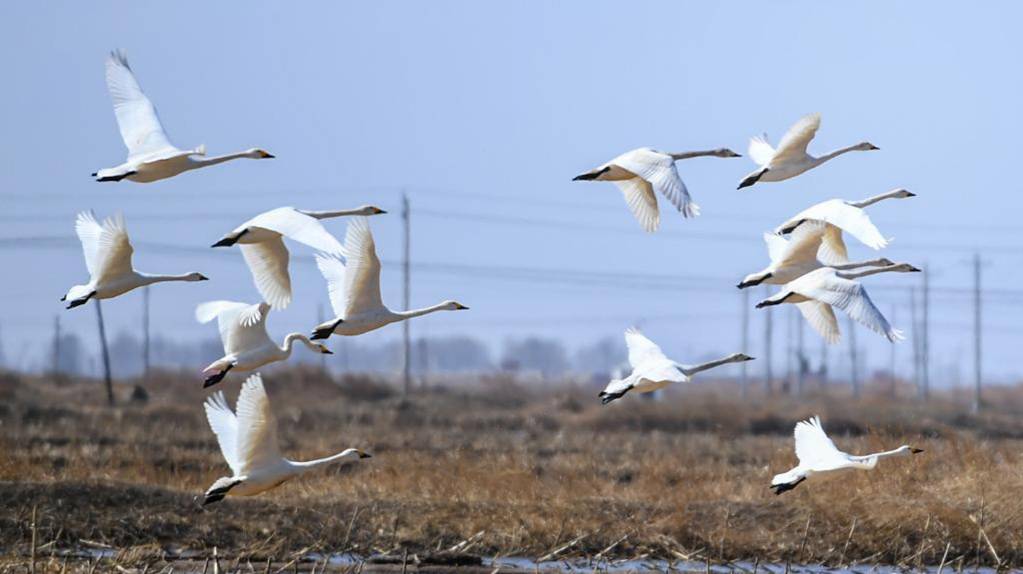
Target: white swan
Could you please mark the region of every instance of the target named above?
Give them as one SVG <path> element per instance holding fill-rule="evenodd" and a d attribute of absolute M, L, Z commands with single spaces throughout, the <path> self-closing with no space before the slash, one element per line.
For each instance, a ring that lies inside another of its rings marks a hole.
<path fill-rule="evenodd" d="M 741 289 L 751 287 L 763 283 L 779 285 L 787 283 L 824 265 L 817 257 L 829 228 L 828 224 L 814 220 L 808 220 L 796 227 L 789 240 L 775 234 L 765 233 L 763 237 L 766 242 L 771 263 L 765 269 L 748 275 L 736 286 Z M 851 270 L 856 268 L 872 266 L 881 267 L 895 265 L 892 261 L 885 258 L 849 263 L 832 263 L 828 266 L 840 270 Z"/>
<path fill-rule="evenodd" d="M 863 142 L 816 157 L 807 154 L 807 147 L 820 125 L 820 114 L 815 113 L 803 117 L 790 128 L 780 141 L 777 149 L 771 147 L 765 136 L 751 138 L 748 152 L 751 159 L 761 167 L 748 175 L 738 184 L 738 189 L 751 186 L 758 182 L 773 182 L 782 181 L 796 176 L 842 154 L 852 151 L 866 151 L 880 149 L 868 142 Z"/>
<path fill-rule="evenodd" d="M 728 149 L 674 153 L 666 153 L 648 148 L 640 148 L 625 153 L 590 171 L 575 177 L 573 181 L 586 180 L 611 181 L 620 188 L 632 213 L 646 232 L 656 231 L 659 226 L 659 213 L 656 193 L 661 194 L 687 218 L 699 215 L 699 207 L 692 199 L 675 166 L 675 160 L 704 156 L 727 157 L 742 157 Z"/>
<path fill-rule="evenodd" d="M 846 231 L 868 246 L 876 250 L 886 247 L 889 240 L 884 237 L 870 219 L 864 208 L 887 199 L 916 197 L 914 193 L 902 188 L 897 188 L 885 193 L 858 201 L 850 201 L 839 199 L 832 199 L 813 205 L 783 223 L 774 230 L 780 235 L 789 233 L 806 221 L 813 220 L 828 223 L 828 228 L 818 257 L 827 262 L 842 262 L 847 260 L 847 251 L 841 232 Z"/>
<path fill-rule="evenodd" d="M 379 328 L 388 324 L 443 310 L 451 311 L 469 309 L 456 301 L 449 300 L 430 307 L 415 310 L 395 312 L 383 305 L 380 290 L 380 280 L 381 264 L 376 254 L 374 241 L 366 217 L 357 217 L 348 224 L 344 248 L 347 261 L 343 263 L 339 255 L 318 253 L 316 259 L 319 270 L 327 281 L 330 303 L 337 317 L 319 325 L 313 330 L 312 339 L 325 339 L 334 333 L 346 336 L 359 335 Z"/>
<path fill-rule="evenodd" d="M 276 434 L 276 423 L 259 373 L 249 377 L 242 386 L 237 402 L 237 414 L 232 412 L 222 392 L 216 392 L 205 400 L 204 406 L 209 424 L 217 438 L 222 453 L 232 472 L 231 476 L 218 478 L 204 494 L 203 505 L 219 501 L 229 494 L 233 496 L 252 496 L 274 488 L 289 480 L 318 467 L 335 462 L 357 461 L 371 456 L 358 449 L 350 448 L 332 456 L 305 462 L 290 461 L 281 455 Z"/>
<path fill-rule="evenodd" d="M 842 309 L 854 320 L 894 342 L 904 338 L 902 332 L 893 328 L 871 301 L 864 287 L 853 279 L 884 272 L 918 272 L 918 269 L 908 264 L 897 264 L 879 268 L 849 272 L 837 270 L 831 267 L 822 267 L 799 277 L 783 286 L 776 294 L 756 304 L 757 308 L 787 303 L 796 304 L 803 316 L 818 333 L 829 343 L 834 344 L 839 340 L 840 332 L 832 306 Z"/>
<path fill-rule="evenodd" d="M 286 335 L 282 345 L 278 346 L 270 338 L 266 330 L 266 321 L 270 308 L 268 303 L 250 304 L 221 300 L 200 303 L 195 310 L 196 319 L 201 323 L 207 323 L 216 317 L 225 355 L 205 368 L 202 373 L 209 373 L 204 381 L 204 388 L 219 383 L 231 369 L 239 371 L 250 371 L 272 362 L 283 361 L 289 358 L 292 352 L 293 343 L 297 340 L 313 351 L 323 354 L 333 354 L 330 350 L 321 344 L 311 342 L 304 334 L 294 333 Z"/>
<path fill-rule="evenodd" d="M 902 456 L 920 453 L 924 450 L 905 445 L 893 450 L 860 456 L 850 455 L 839 450 L 823 430 L 819 417 L 815 416 L 806 421 L 801 421 L 796 424 L 794 432 L 796 454 L 800 463 L 790 470 L 772 477 L 771 487 L 777 496 L 793 489 L 806 479 L 819 475 L 854 469 L 865 470 L 874 470 L 879 459 L 894 456 Z"/>
<path fill-rule="evenodd" d="M 373 215 L 387 213 L 378 207 L 367 205 L 355 209 L 334 211 L 314 211 L 300 210 L 293 207 L 282 207 L 259 214 L 234 229 L 210 247 L 225 247 L 238 244 L 252 275 L 257 288 L 264 300 L 276 309 L 285 309 L 291 301 L 291 283 L 288 269 L 289 253 L 283 241 L 284 236 L 322 251 L 343 253 L 343 246 L 319 222 L 323 219 L 354 215 Z"/>
<path fill-rule="evenodd" d="M 629 353 L 628 360 L 633 370 L 625 379 L 613 379 L 598 395 L 601 399 L 602 404 L 606 404 L 623 396 L 628 392 L 646 393 L 655 391 L 674 383 L 682 383 L 689 382 L 694 374 L 729 363 L 748 361 L 754 358 L 741 353 L 736 353 L 723 358 L 696 365 L 685 365 L 677 363 L 667 358 L 659 347 L 635 328 L 630 328 L 625 331 L 625 339 Z"/>
<path fill-rule="evenodd" d="M 205 159 L 206 147 L 202 145 L 190 150 L 181 150 L 170 142 L 161 124 L 155 108 L 143 92 L 122 52 L 114 50 L 106 60 L 106 82 L 122 138 L 128 150 L 128 159 L 116 167 L 102 169 L 92 174 L 99 182 L 127 180 L 146 183 L 175 176 L 183 172 L 213 165 L 240 158 L 262 159 L 275 157 L 262 149 L 254 148 L 241 152 Z"/>
<path fill-rule="evenodd" d="M 67 310 L 82 305 L 91 299 L 107 299 L 119 296 L 136 288 L 160 282 L 177 281 L 203 281 L 209 279 L 200 273 L 195 272 L 182 275 L 159 275 L 136 272 L 132 266 L 133 247 L 130 242 L 123 216 L 119 213 L 99 224 L 92 212 L 82 212 L 77 215 L 76 232 L 82 244 L 86 266 L 90 274 L 90 281 L 86 284 L 72 286 L 60 300 L 68 302 Z"/>

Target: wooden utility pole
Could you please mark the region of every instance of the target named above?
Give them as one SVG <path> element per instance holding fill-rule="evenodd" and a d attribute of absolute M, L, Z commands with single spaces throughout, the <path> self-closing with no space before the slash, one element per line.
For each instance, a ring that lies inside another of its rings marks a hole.
<path fill-rule="evenodd" d="M 930 295 L 929 290 L 929 267 L 925 265 L 923 271 L 922 316 L 922 334 L 921 357 L 921 399 L 926 400 L 929 398 L 929 304 Z"/>
<path fill-rule="evenodd" d="M 404 233 L 403 266 L 403 307 L 406 312 L 410 309 L 410 211 L 407 193 L 402 193 L 402 217 Z M 411 344 L 410 321 L 403 321 L 403 392 L 407 396 L 411 389 Z"/>
<path fill-rule="evenodd" d="M 890 344 L 890 367 L 889 371 L 890 379 L 890 383 L 889 394 L 892 399 L 896 398 L 897 394 L 897 378 L 896 374 L 897 368 L 896 353 L 898 345 L 894 344 Z M 891 315 L 891 323 L 896 325 L 897 319 L 897 306 L 893 305 Z"/>
<path fill-rule="evenodd" d="M 749 288 L 742 290 L 741 305 L 741 342 L 740 349 L 742 353 L 749 353 L 749 304 L 750 306 Z M 741 377 L 740 381 L 741 389 L 741 396 L 744 401 L 748 398 L 748 361 L 741 362 Z"/>
<path fill-rule="evenodd" d="M 110 407 L 114 405 L 114 396 L 112 388 L 112 380 L 109 353 L 108 349 L 104 323 L 101 307 L 101 303 L 98 299 L 94 301 L 98 323 L 98 327 L 104 371 L 104 376 L 108 403 Z"/>
<path fill-rule="evenodd" d="M 772 364 L 772 337 L 773 333 L 772 314 L 773 306 L 767 306 L 765 316 L 765 331 L 764 335 L 765 355 L 765 378 L 764 383 L 765 393 L 771 395 L 771 385 L 773 377 Z M 769 287 L 765 285 L 764 291 L 766 296 L 770 296 L 770 291 Z"/>
<path fill-rule="evenodd" d="M 979 253 L 975 253 L 973 261 L 974 281 L 974 392 L 972 410 L 975 414 L 981 409 L 982 403 L 981 391 L 982 383 L 982 317 L 981 276 L 981 259 Z"/>
<path fill-rule="evenodd" d="M 150 371 L 150 290 L 148 285 L 143 288 L 143 353 L 143 359 L 144 375 L 147 379 Z"/>
<path fill-rule="evenodd" d="M 847 321 L 849 348 L 850 371 L 852 390 L 852 394 L 854 398 L 860 398 L 860 390 L 858 366 L 858 361 L 855 323 L 850 316 Z"/>
<path fill-rule="evenodd" d="M 55 315 L 52 366 L 52 372 L 54 376 L 59 376 L 60 372 L 61 344 L 61 324 L 59 315 Z"/>
<path fill-rule="evenodd" d="M 910 295 L 910 300 L 911 324 L 913 329 L 912 338 L 913 372 L 913 383 L 917 390 L 917 395 L 922 397 L 920 364 L 921 365 L 920 352 L 922 340 L 922 333 L 918 318 L 917 299 L 917 293 L 916 288 L 911 287 L 909 291 Z"/>
<path fill-rule="evenodd" d="M 821 387 L 825 387 L 828 382 L 828 353 L 829 351 L 828 344 L 824 339 L 820 339 L 820 365 L 819 369 L 820 373 L 820 383 Z"/>

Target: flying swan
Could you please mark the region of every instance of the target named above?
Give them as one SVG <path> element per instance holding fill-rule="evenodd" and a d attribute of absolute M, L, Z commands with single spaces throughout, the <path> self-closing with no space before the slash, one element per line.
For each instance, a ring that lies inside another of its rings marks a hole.
<path fill-rule="evenodd" d="M 796 424 L 794 432 L 796 454 L 800 463 L 791 470 L 773 477 L 771 486 L 777 496 L 793 489 L 805 480 L 814 476 L 852 469 L 873 470 L 881 458 L 893 456 L 902 456 L 920 453 L 924 450 L 905 445 L 893 450 L 860 456 L 850 455 L 839 450 L 823 430 L 819 417 L 815 416 L 806 421 L 801 421 Z"/>
<path fill-rule="evenodd" d="M 220 500 L 229 494 L 233 496 L 252 496 L 274 488 L 313 469 L 335 462 L 348 462 L 371 457 L 360 449 L 350 448 L 332 456 L 305 462 L 290 461 L 281 455 L 276 434 L 276 423 L 259 373 L 249 377 L 242 386 L 236 405 L 237 413 L 231 411 L 221 390 L 207 398 L 204 406 L 209 424 L 217 439 L 221 451 L 232 472 L 231 476 L 218 478 L 204 494 L 202 505 L 206 505 Z"/>
<path fill-rule="evenodd" d="M 812 328 L 830 344 L 838 343 L 840 335 L 838 324 L 831 306 L 841 308 L 855 321 L 882 335 L 892 343 L 904 338 L 902 332 L 893 328 L 872 302 L 863 286 L 854 280 L 870 275 L 887 272 L 919 272 L 916 267 L 904 263 L 859 271 L 841 271 L 831 267 L 822 267 L 808 273 L 786 284 L 774 295 L 757 303 L 756 307 L 760 308 L 786 303 L 795 304 Z"/>
<path fill-rule="evenodd" d="M 885 193 L 858 201 L 850 201 L 839 199 L 832 199 L 813 205 L 783 223 L 775 229 L 775 233 L 781 235 L 790 233 L 806 221 L 821 221 L 828 224 L 819 256 L 824 262 L 846 262 L 848 257 L 846 247 L 842 237 L 842 231 L 848 232 L 864 244 L 876 250 L 886 247 L 889 242 L 871 221 L 864 208 L 887 199 L 898 199 L 916 197 L 914 193 L 902 188 L 897 188 Z"/>
<path fill-rule="evenodd" d="M 741 353 L 736 353 L 723 358 L 696 365 L 682 365 L 667 358 L 659 347 L 635 328 L 630 328 L 625 331 L 625 340 L 629 351 L 628 360 L 633 370 L 631 374 L 623 379 L 613 379 L 598 395 L 604 405 L 622 397 L 628 392 L 646 393 L 655 391 L 674 383 L 685 383 L 690 381 L 693 375 L 725 364 L 753 360 L 753 358 Z"/>
<path fill-rule="evenodd" d="M 692 199 L 675 166 L 675 161 L 694 157 L 711 156 L 726 158 L 742 156 L 726 148 L 713 150 L 675 153 L 667 153 L 647 148 L 640 148 L 625 153 L 590 171 L 575 177 L 572 181 L 610 181 L 617 185 L 624 195 L 627 205 L 646 232 L 655 232 L 659 226 L 659 212 L 656 194 L 661 194 L 687 218 L 699 215 L 700 208 Z"/>
<path fill-rule="evenodd" d="M 345 261 L 337 254 L 327 253 L 317 253 L 316 259 L 319 270 L 327 281 L 330 303 L 337 317 L 315 327 L 311 339 L 325 339 L 332 334 L 348 336 L 359 335 L 379 328 L 388 324 L 439 311 L 465 310 L 469 308 L 456 301 L 449 300 L 430 307 L 408 311 L 392 311 L 383 305 L 380 290 L 381 263 L 376 254 L 374 241 L 366 217 L 357 217 L 348 224 L 344 245 Z"/>
<path fill-rule="evenodd" d="M 283 241 L 284 236 L 322 251 L 343 253 L 343 246 L 325 229 L 320 220 L 344 216 L 359 215 L 366 216 L 387 213 L 378 207 L 368 205 L 354 209 L 334 211 L 314 211 L 300 210 L 293 207 L 282 207 L 262 213 L 243 223 L 215 243 L 210 247 L 226 247 L 238 244 L 260 294 L 275 309 L 285 309 L 291 301 L 291 283 L 288 269 L 289 253 Z"/>
<path fill-rule="evenodd" d="M 202 324 L 217 318 L 218 324 L 225 355 L 205 368 L 202 373 L 207 374 L 203 388 L 218 384 L 230 370 L 251 371 L 269 363 L 286 360 L 291 356 L 293 344 L 296 340 L 301 342 L 312 351 L 323 354 L 333 354 L 328 348 L 321 344 L 312 342 L 302 333 L 291 333 L 285 336 L 283 345 L 279 346 L 272 341 L 266 331 L 266 319 L 271 307 L 268 303 L 250 304 L 221 300 L 200 303 L 195 310 L 196 319 Z"/>
<path fill-rule="evenodd" d="M 92 174 L 99 182 L 128 180 L 143 183 L 169 178 L 187 171 L 214 165 L 239 158 L 262 159 L 275 157 L 262 149 L 254 148 L 242 152 L 207 158 L 204 144 L 190 150 L 181 150 L 170 142 L 161 124 L 155 108 L 152 103 L 143 92 L 122 52 L 114 51 L 106 59 L 106 81 L 121 135 L 128 150 L 128 159 L 116 167 L 102 169 Z"/>
<path fill-rule="evenodd" d="M 208 280 L 206 276 L 196 272 L 180 275 L 159 275 L 136 272 L 132 266 L 133 247 L 130 242 L 123 216 L 119 213 L 107 219 L 100 225 L 92 212 L 82 212 L 77 215 L 76 232 L 82 244 L 87 269 L 91 280 L 86 284 L 72 286 L 60 300 L 68 303 L 67 310 L 87 303 L 91 299 L 107 299 L 119 296 L 136 288 L 160 282 L 175 281 L 194 282 Z"/>
<path fill-rule="evenodd" d="M 747 275 L 737 286 L 740 289 L 751 287 L 762 283 L 782 285 L 825 265 L 818 258 L 818 253 L 821 249 L 823 240 L 831 227 L 822 221 L 808 220 L 796 227 L 788 240 L 776 234 L 764 233 L 763 237 L 767 247 L 771 265 L 758 272 Z M 862 267 L 887 267 L 895 264 L 886 258 L 877 259 L 850 263 L 832 263 L 828 266 L 840 270 L 850 270 Z"/>
<path fill-rule="evenodd" d="M 816 157 L 807 154 L 807 146 L 814 137 L 820 125 L 820 114 L 814 113 L 803 117 L 790 128 L 780 141 L 776 150 L 767 141 L 765 136 L 751 138 L 748 153 L 751 158 L 760 168 L 746 176 L 738 185 L 738 189 L 751 186 L 758 182 L 775 182 L 789 179 L 847 152 L 876 150 L 880 149 L 869 142 L 863 142 Z"/>

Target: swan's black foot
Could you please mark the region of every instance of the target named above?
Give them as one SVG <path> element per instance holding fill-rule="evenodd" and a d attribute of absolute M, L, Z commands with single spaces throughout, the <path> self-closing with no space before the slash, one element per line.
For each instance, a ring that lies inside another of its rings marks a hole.
<path fill-rule="evenodd" d="M 770 485 L 776 495 L 780 495 L 785 492 L 795 489 L 799 484 L 807 479 L 804 477 L 800 477 L 799 479 L 791 483 L 786 483 L 774 485 Z"/>
<path fill-rule="evenodd" d="M 328 327 L 323 327 L 315 329 L 312 332 L 311 340 L 320 340 L 329 338 L 334 331 L 344 320 L 340 319 Z"/>
<path fill-rule="evenodd" d="M 617 393 L 610 393 L 601 391 L 598 396 L 602 399 L 601 400 L 602 405 L 605 405 L 615 400 L 620 398 L 625 395 L 625 392 Z"/>
<path fill-rule="evenodd" d="M 606 167 L 598 171 L 581 174 L 573 178 L 573 181 L 585 181 L 594 180 L 610 170 L 610 167 Z"/>
<path fill-rule="evenodd" d="M 222 381 L 226 375 L 233 367 L 233 365 L 230 365 L 222 371 L 213 374 L 206 377 L 204 381 L 203 388 L 207 388 L 216 384 Z"/>
<path fill-rule="evenodd" d="M 137 171 L 131 171 L 123 174 L 111 176 L 107 176 L 101 177 L 96 180 L 98 182 L 117 182 L 137 173 Z M 98 174 L 94 173 L 92 177 L 94 177 Z"/>
<path fill-rule="evenodd" d="M 769 171 L 767 168 L 753 174 L 752 174 L 741 181 L 737 189 L 742 189 L 753 185 L 758 182 L 763 175 Z"/>

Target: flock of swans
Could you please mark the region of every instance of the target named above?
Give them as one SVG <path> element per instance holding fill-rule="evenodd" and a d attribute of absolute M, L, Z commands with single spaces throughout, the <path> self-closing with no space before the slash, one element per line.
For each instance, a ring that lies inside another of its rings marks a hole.
<path fill-rule="evenodd" d="M 204 388 L 217 384 L 231 372 L 244 372 L 289 359 L 296 341 L 315 353 L 332 354 L 321 341 L 333 335 L 357 336 L 393 323 L 436 312 L 469 309 L 454 299 L 411 311 L 392 311 L 384 305 L 380 291 L 381 265 L 367 218 L 387 213 L 378 207 L 367 205 L 349 210 L 313 211 L 282 207 L 255 216 L 224 235 L 211 248 L 238 246 L 261 298 L 257 304 L 216 299 L 196 306 L 195 317 L 201 324 L 217 320 L 225 354 L 204 369 Z M 833 306 L 894 342 L 901 337 L 874 306 L 858 279 L 882 272 L 917 272 L 917 268 L 883 258 L 850 263 L 842 236 L 846 232 L 875 250 L 888 244 L 863 209 L 884 199 L 913 197 L 911 192 L 900 189 L 861 201 L 830 200 L 808 208 L 765 235 L 770 263 L 764 270 L 749 275 L 738 284 L 739 289 L 765 283 L 782 287 L 756 307 L 794 303 L 816 332 L 832 344 L 840 338 Z M 257 495 L 321 465 L 370 457 L 354 447 L 320 460 L 293 462 L 281 456 L 276 437 L 276 424 L 260 374 L 254 373 L 242 385 L 234 412 L 220 390 L 204 401 L 205 413 L 233 475 L 215 480 L 202 499 L 204 505 L 226 497 Z M 275 157 L 260 148 L 206 159 L 204 145 L 184 151 L 170 143 L 154 107 L 141 88 L 123 53 L 115 51 L 106 60 L 106 80 L 122 139 L 128 149 L 127 162 L 92 174 L 99 182 L 152 182 L 238 158 L 265 159 Z M 675 168 L 675 161 L 697 157 L 741 157 L 728 148 L 671 154 L 643 148 L 628 152 L 573 179 L 613 182 L 620 188 L 632 213 L 647 232 L 657 231 L 660 222 L 657 195 L 662 195 L 686 218 L 701 213 Z M 206 282 L 204 274 L 159 275 L 135 272 L 132 263 L 133 250 L 123 215 L 118 213 L 99 222 L 91 212 L 81 212 L 75 224 L 90 277 L 88 283 L 71 287 L 62 299 L 70 310 L 92 300 L 115 298 L 136 288 L 167 281 Z M 313 327 L 311 334 L 289 333 L 278 346 L 265 326 L 270 312 L 284 310 L 293 299 L 286 239 L 314 248 L 317 266 L 324 278 L 335 318 Z M 639 331 L 631 327 L 624 333 L 632 372 L 625 378 L 612 380 L 598 396 L 605 405 L 631 392 L 645 393 L 690 380 L 697 373 L 730 363 L 754 360 L 741 352 L 694 366 L 676 363 Z M 760 167 L 740 182 L 739 190 L 761 182 L 775 182 L 792 178 L 846 152 L 879 149 L 865 142 L 814 158 L 805 151 L 820 125 L 820 116 L 815 114 L 800 119 L 773 149 L 764 138 L 752 138 L 748 153 Z M 908 447 L 860 457 L 839 452 L 815 418 L 795 426 L 795 445 L 799 466 L 774 478 L 771 485 L 779 495 L 814 475 L 850 468 L 872 469 L 881 457 L 921 451 Z M 322 221 L 350 216 L 343 245 L 327 230 Z"/>

